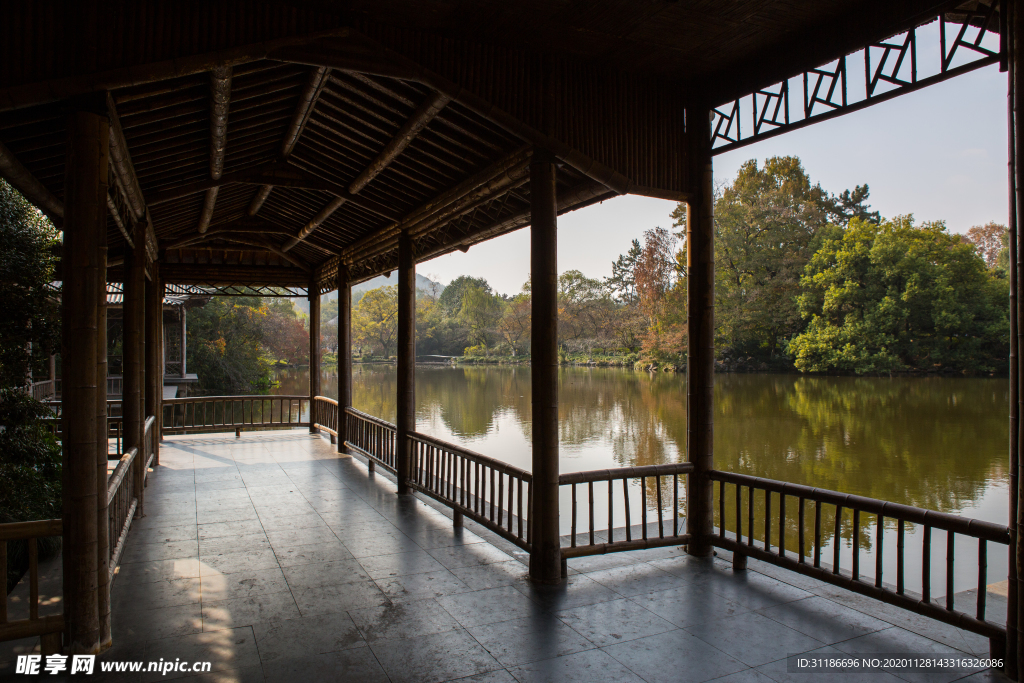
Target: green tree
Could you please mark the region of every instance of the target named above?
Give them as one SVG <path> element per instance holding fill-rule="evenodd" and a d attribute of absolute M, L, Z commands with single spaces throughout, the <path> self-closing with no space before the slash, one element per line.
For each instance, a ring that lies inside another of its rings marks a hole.
<path fill-rule="evenodd" d="M 811 181 L 797 157 L 771 157 L 760 167 L 755 159 L 744 163 L 733 182 L 723 188 L 715 203 L 716 345 L 722 356 L 744 356 L 788 366 L 789 360 L 784 354 L 788 340 L 803 329 L 804 323 L 796 304 L 803 269 L 823 240 L 837 230 L 830 218 L 843 225 L 852 215 L 873 217 L 865 203 L 868 196 L 867 184 L 833 197 Z M 685 228 L 685 205 L 680 205 L 673 214 L 676 227 Z M 685 253 L 679 263 L 685 264 Z"/>
<path fill-rule="evenodd" d="M 398 293 L 397 286 L 386 286 L 365 292 L 353 312 L 352 331 L 356 343 L 371 346 L 379 355 L 390 356 L 395 352 L 397 337 Z"/>
<path fill-rule="evenodd" d="M 522 293 L 504 303 L 502 314 L 497 324 L 497 330 L 502 340 L 510 346 L 513 356 L 517 356 L 519 352 L 529 339 L 531 328 L 531 308 L 532 304 L 530 294 Z"/>
<path fill-rule="evenodd" d="M 795 336 L 788 347 L 801 371 L 842 371 L 864 373 L 921 370 L 990 371 L 1004 366 L 1007 352 L 1008 324 L 1007 281 L 990 272 L 972 245 L 949 233 L 942 221 L 915 226 L 911 216 L 903 216 L 877 225 L 856 218 L 842 235 L 827 241 L 806 266 L 798 301 L 801 314 L 810 321 L 807 330 Z"/>
<path fill-rule="evenodd" d="M 458 315 L 462 309 L 463 299 L 466 290 L 471 287 L 476 287 L 489 295 L 493 292 L 490 286 L 484 278 L 476 278 L 469 276 L 459 276 L 447 286 L 438 298 L 438 303 L 446 315 L 453 317 Z"/>
<path fill-rule="evenodd" d="M 468 340 L 471 344 L 487 347 L 501 314 L 502 309 L 500 300 L 492 295 L 488 286 L 486 290 L 473 282 L 464 287 L 462 297 L 462 306 L 458 316 L 468 331 Z"/>
<path fill-rule="evenodd" d="M 60 317 L 57 296 L 48 286 L 56 279 L 55 273 L 58 233 L 47 218 L 4 181 L 0 180 L 0 254 L 0 298 L 3 302 L 3 314 L 0 318 L 0 386 L 8 387 L 25 385 L 28 381 L 33 358 L 40 359 L 56 352 L 60 346 Z"/>
<path fill-rule="evenodd" d="M 639 240 L 633 239 L 630 250 L 625 254 L 620 254 L 612 264 L 612 276 L 606 279 L 606 283 L 616 300 L 627 305 L 634 305 L 637 301 L 637 296 L 635 276 L 636 261 L 640 258 L 642 251 Z"/>
<path fill-rule="evenodd" d="M 188 367 L 197 371 L 199 392 L 206 395 L 233 395 L 254 393 L 268 389 L 270 385 L 270 364 L 264 353 L 267 317 L 271 314 L 269 308 L 257 297 L 213 297 L 205 306 L 190 310 L 188 330 Z"/>

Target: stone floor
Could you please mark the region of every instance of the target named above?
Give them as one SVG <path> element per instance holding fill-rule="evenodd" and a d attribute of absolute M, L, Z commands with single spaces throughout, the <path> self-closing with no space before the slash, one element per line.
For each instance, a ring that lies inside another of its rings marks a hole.
<path fill-rule="evenodd" d="M 398 497 L 389 478 L 369 474 L 362 460 L 337 454 L 326 440 L 297 430 L 226 435 L 171 437 L 162 446 L 160 466 L 151 474 L 143 518 L 132 529 L 112 591 L 114 646 L 100 661 L 211 661 L 213 671 L 200 680 L 299 683 L 309 681 L 473 682 L 610 681 L 759 683 L 849 679 L 859 681 L 1005 681 L 993 671 L 846 675 L 787 673 L 787 654 L 931 653 L 987 656 L 987 640 L 753 560 L 748 571 L 734 573 L 723 559 L 697 560 L 671 548 L 571 560 L 567 586 L 539 588 L 526 581 L 525 556 L 517 549 L 473 524 L 456 533 L 444 512 L 414 497 Z M 149 681 L 187 674 L 94 674 L 92 680 Z"/>

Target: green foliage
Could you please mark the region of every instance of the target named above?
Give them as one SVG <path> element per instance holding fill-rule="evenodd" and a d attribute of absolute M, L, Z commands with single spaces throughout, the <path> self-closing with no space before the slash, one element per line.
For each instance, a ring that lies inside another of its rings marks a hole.
<path fill-rule="evenodd" d="M 464 287 L 462 295 L 462 304 L 458 317 L 465 326 L 468 332 L 468 339 L 476 345 L 486 348 L 493 334 L 492 332 L 501 315 L 502 306 L 496 298 L 491 294 L 489 286 L 485 289 L 475 283 L 469 283 Z"/>
<path fill-rule="evenodd" d="M 625 254 L 620 254 L 612 264 L 612 276 L 606 279 L 606 284 L 615 300 L 627 305 L 635 304 L 638 298 L 634 273 L 637 261 L 641 255 L 641 247 L 638 239 L 633 239 L 630 250 Z"/>
<path fill-rule="evenodd" d="M 188 319 L 188 367 L 196 372 L 199 378 L 199 392 L 206 395 L 227 395 L 253 393 L 270 388 L 270 364 L 264 353 L 264 343 L 266 336 L 266 325 L 270 310 L 260 299 L 253 297 L 213 297 L 205 306 L 191 310 Z"/>
<path fill-rule="evenodd" d="M 44 419 L 53 415 L 48 408 L 18 389 L 4 388 L 0 390 L 0 523 L 60 518 L 61 514 L 61 447 Z M 28 566 L 27 543 L 21 541 L 8 543 L 8 564 L 6 570 L 6 594 L 12 590 Z M 60 539 L 41 539 L 39 551 L 43 558 L 51 556 L 60 548 Z"/>
<path fill-rule="evenodd" d="M 352 323 L 352 334 L 356 344 L 369 346 L 373 353 L 387 357 L 394 354 L 397 341 L 398 293 L 397 286 L 385 286 L 365 293 L 353 310 Z"/>
<path fill-rule="evenodd" d="M 468 276 L 460 276 L 451 282 L 443 291 L 438 299 L 438 303 L 447 316 L 457 316 L 462 309 L 462 300 L 467 288 L 475 287 L 484 291 L 488 294 L 492 294 L 492 289 L 485 279 Z"/>
<path fill-rule="evenodd" d="M 0 386 L 19 386 L 26 383 L 33 355 L 37 358 L 58 352 L 60 345 L 60 317 L 57 297 L 46 286 L 55 279 L 55 250 L 59 243 L 57 232 L 47 218 L 4 181 L 0 180 L 0 254 L 0 298 L 3 302 L 3 314 L 0 318 Z"/>
<path fill-rule="evenodd" d="M 1005 365 L 1008 339 L 1007 281 L 987 271 L 985 262 L 972 246 L 949 233 L 942 222 L 914 226 L 912 217 L 904 216 L 877 225 L 855 218 L 843 234 L 827 240 L 807 265 L 798 302 L 801 314 L 810 322 L 806 330 L 795 337 L 788 347 L 801 371 L 838 371 L 869 373 L 915 370 L 992 371 Z"/>

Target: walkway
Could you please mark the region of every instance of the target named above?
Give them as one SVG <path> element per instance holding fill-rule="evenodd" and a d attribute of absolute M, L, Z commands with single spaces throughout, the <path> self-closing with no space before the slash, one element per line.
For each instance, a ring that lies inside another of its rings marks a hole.
<path fill-rule="evenodd" d="M 134 526 L 113 589 L 114 647 L 101 660 L 212 661 L 213 672 L 201 680 L 298 683 L 309 681 L 475 682 L 610 681 L 760 683 L 821 680 L 900 681 L 892 675 L 787 674 L 787 654 L 926 653 L 987 656 L 987 640 L 752 560 L 748 571 L 735 574 L 723 560 L 699 561 L 672 548 L 572 560 L 568 587 L 539 589 L 526 581 L 525 557 L 514 547 L 471 525 L 455 533 L 447 516 L 418 499 L 396 497 L 394 484 L 353 457 L 339 456 L 326 440 L 297 430 L 224 435 L 171 437 L 163 444 L 160 467 L 150 476 L 145 517 Z M 956 674 L 903 673 L 909 681 L 1002 681 L 1001 674 L 964 671 Z M 141 681 L 174 679 L 175 674 L 97 675 L 92 680 Z"/>

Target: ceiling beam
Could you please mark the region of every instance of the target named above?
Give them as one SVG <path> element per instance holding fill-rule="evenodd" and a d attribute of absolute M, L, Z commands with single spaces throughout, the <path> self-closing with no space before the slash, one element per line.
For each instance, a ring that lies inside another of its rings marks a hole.
<path fill-rule="evenodd" d="M 0 175 L 24 196 L 29 201 L 47 215 L 56 226 L 60 227 L 64 214 L 64 206 L 27 168 L 23 166 L 7 147 L 0 142 Z"/>
<path fill-rule="evenodd" d="M 294 114 L 288 130 L 283 140 L 281 152 L 282 159 L 287 160 L 293 151 L 326 83 L 330 73 L 330 69 L 321 66 L 312 70 L 302 91 Z M 257 192 L 247 210 L 248 216 L 255 216 L 273 189 L 273 185 L 268 184 L 262 186 Z"/>
<path fill-rule="evenodd" d="M 112 95 L 108 91 L 106 101 L 109 124 L 109 154 L 111 166 L 114 171 L 114 180 L 132 213 L 136 222 L 142 221 L 146 213 L 146 205 L 140 185 L 133 165 Z"/>
<path fill-rule="evenodd" d="M 449 97 L 440 93 L 435 93 L 425 99 L 378 155 L 347 188 L 347 195 L 356 195 L 391 164 L 412 142 L 416 137 L 450 101 Z M 345 196 L 339 196 L 323 207 L 297 234 L 282 247 L 286 252 L 304 240 L 314 231 L 332 214 L 349 199 Z"/>
<path fill-rule="evenodd" d="M 217 66 L 210 71 L 211 101 L 210 124 L 210 176 L 212 180 L 220 180 L 223 174 L 232 74 L 232 66 Z M 219 189 L 218 185 L 207 190 L 198 228 L 200 234 L 205 233 L 211 221 Z"/>

